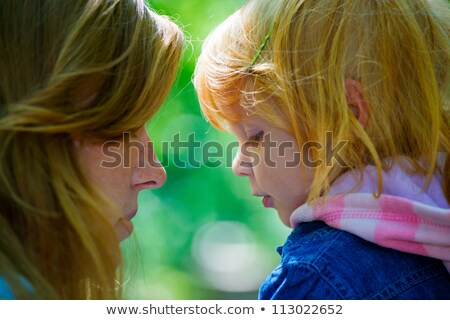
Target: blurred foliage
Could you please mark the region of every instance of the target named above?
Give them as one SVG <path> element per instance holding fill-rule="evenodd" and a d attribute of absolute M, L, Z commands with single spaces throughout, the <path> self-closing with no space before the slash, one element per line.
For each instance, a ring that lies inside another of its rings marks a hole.
<path fill-rule="evenodd" d="M 186 148 L 177 154 L 170 148 L 162 147 L 163 142 L 173 141 L 175 135 L 179 134 L 182 141 L 187 139 L 190 134 L 195 134 L 195 139 L 202 142 L 217 141 L 224 147 L 235 140 L 229 133 L 219 131 L 212 127 L 201 116 L 197 99 L 191 80 L 203 40 L 218 24 L 244 4 L 245 0 L 149 0 L 150 6 L 159 13 L 170 16 L 182 29 L 186 35 L 187 45 L 177 80 L 167 100 L 148 126 L 148 131 L 155 144 L 155 150 L 166 168 L 168 180 L 162 189 L 142 191 L 139 198 L 139 212 L 134 221 L 135 229 L 134 236 L 123 243 L 126 265 L 125 280 L 125 297 L 136 299 L 256 299 L 259 285 L 280 260 L 274 248 L 282 244 L 289 231 L 279 220 L 275 210 L 263 208 L 260 198 L 251 197 L 248 180 L 234 176 L 229 165 L 224 164 L 216 168 L 205 165 L 195 167 L 179 168 L 176 160 L 191 157 L 201 160 L 201 149 Z M 228 157 L 226 161 L 230 164 L 232 159 Z"/>

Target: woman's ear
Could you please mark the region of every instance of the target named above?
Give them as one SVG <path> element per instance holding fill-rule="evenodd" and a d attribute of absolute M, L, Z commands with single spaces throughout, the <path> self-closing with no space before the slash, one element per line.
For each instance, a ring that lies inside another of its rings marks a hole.
<path fill-rule="evenodd" d="M 101 76 L 94 75 L 87 78 L 81 79 L 72 91 L 71 94 L 72 102 L 74 102 L 76 106 L 83 108 L 89 107 L 98 97 L 100 95 L 101 89 L 105 81 Z"/>
<path fill-rule="evenodd" d="M 369 115 L 368 111 L 368 107 L 365 99 L 363 89 L 361 83 L 355 80 L 351 79 L 345 79 L 345 86 L 347 103 L 352 112 L 364 129 L 366 127 Z"/>

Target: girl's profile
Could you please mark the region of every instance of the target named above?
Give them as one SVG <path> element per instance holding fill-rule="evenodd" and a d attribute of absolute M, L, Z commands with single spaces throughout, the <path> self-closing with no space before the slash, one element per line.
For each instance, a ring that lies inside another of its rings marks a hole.
<path fill-rule="evenodd" d="M 284 246 L 278 249 L 282 261 L 261 285 L 259 299 L 450 299 L 450 237 L 450 119 L 448 105 L 449 66 L 450 62 L 448 6 L 447 1 L 295 0 L 251 0 L 208 36 L 197 64 L 194 80 L 203 114 L 215 127 L 232 131 L 241 145 L 232 165 L 234 173 L 249 180 L 252 194 L 262 198 L 263 206 L 275 208 L 281 221 L 293 229 Z M 248 154 L 259 154 L 258 163 Z M 295 166 L 290 165 L 296 157 L 300 159 Z"/>

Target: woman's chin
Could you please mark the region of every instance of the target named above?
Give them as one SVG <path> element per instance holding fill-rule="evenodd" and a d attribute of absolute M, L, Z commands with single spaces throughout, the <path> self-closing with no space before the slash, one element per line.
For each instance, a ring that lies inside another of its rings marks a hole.
<path fill-rule="evenodd" d="M 127 219 L 121 219 L 116 223 L 115 228 L 116 232 L 121 242 L 127 238 L 132 234 L 134 226 L 133 225 L 131 221 Z"/>

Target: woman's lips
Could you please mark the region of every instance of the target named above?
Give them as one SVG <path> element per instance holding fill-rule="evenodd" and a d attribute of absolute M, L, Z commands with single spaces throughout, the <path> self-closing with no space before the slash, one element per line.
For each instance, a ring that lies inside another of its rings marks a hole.
<path fill-rule="evenodd" d="M 127 214 L 126 217 L 130 220 L 134 218 L 135 217 L 137 213 L 137 209 Z"/>

